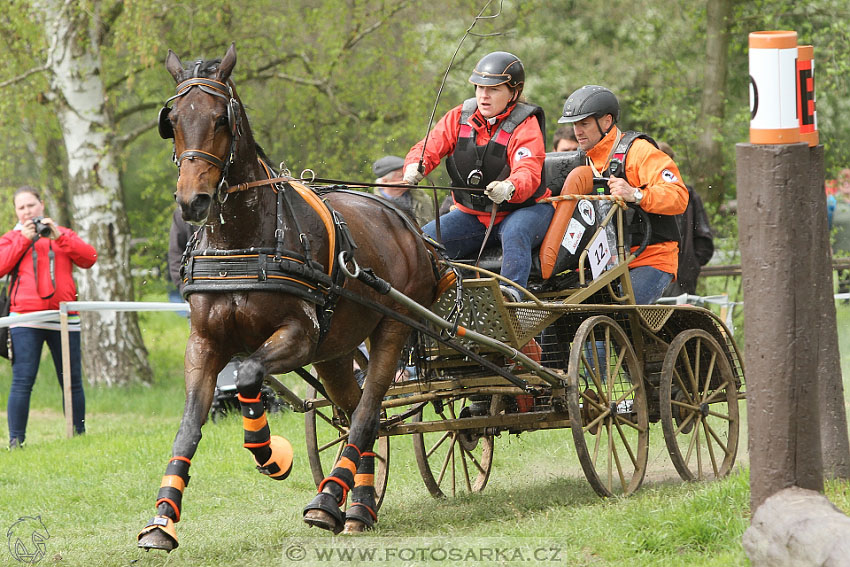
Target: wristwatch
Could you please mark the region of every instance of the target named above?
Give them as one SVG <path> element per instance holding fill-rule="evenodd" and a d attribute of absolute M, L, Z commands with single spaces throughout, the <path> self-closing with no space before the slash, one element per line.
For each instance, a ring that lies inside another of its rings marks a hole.
<path fill-rule="evenodd" d="M 644 196 L 644 194 L 640 189 L 636 189 L 634 193 L 635 204 L 639 206 Z"/>

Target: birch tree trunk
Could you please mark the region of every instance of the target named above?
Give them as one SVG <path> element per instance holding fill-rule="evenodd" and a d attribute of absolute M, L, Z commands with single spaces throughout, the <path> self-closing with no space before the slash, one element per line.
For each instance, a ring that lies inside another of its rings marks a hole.
<path fill-rule="evenodd" d="M 132 300 L 134 295 L 129 262 L 129 229 L 112 142 L 114 126 L 106 108 L 100 51 L 99 2 L 82 2 L 67 0 L 37 0 L 33 4 L 40 12 L 48 44 L 47 56 L 50 76 L 50 98 L 61 126 L 67 154 L 69 209 L 74 230 L 98 251 L 98 259 L 92 269 L 75 271 L 80 300 Z M 105 311 L 82 313 L 83 366 L 90 382 L 111 385 L 136 381 L 151 382 L 152 374 L 139 328 L 137 313 Z"/>

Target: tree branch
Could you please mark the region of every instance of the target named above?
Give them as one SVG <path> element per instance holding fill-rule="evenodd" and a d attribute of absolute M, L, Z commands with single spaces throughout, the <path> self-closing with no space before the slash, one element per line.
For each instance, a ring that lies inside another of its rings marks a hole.
<path fill-rule="evenodd" d="M 123 151 L 124 148 L 137 138 L 149 130 L 157 125 L 157 121 L 153 120 L 145 123 L 137 127 L 123 135 L 113 138 L 113 144 L 119 151 Z"/>
<path fill-rule="evenodd" d="M 44 64 L 39 66 L 31 69 L 17 76 L 2 82 L 0 82 L 0 89 L 7 87 L 22 81 L 34 74 L 49 70 L 49 63 Z"/>

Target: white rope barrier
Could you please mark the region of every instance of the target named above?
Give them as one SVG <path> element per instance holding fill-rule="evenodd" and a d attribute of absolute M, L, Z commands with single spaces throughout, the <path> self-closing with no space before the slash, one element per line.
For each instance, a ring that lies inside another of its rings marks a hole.
<path fill-rule="evenodd" d="M 68 313 L 88 311 L 170 311 L 177 312 L 189 310 L 189 304 L 185 302 L 181 303 L 165 302 L 143 302 L 73 301 L 71 302 L 60 302 L 60 309 L 39 311 L 23 314 L 0 317 L 0 327 L 8 327 L 13 324 L 33 322 L 55 321 L 58 315 L 60 322 L 60 328 L 62 355 L 62 366 L 64 406 L 66 421 L 66 436 L 70 439 L 73 435 L 73 413 L 71 393 Z"/>

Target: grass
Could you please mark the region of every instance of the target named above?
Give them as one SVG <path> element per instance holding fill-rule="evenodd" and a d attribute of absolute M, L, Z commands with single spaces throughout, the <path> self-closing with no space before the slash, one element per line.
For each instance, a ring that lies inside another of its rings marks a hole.
<path fill-rule="evenodd" d="M 241 423 L 236 417 L 208 424 L 190 472 L 192 479 L 186 491 L 182 521 L 177 525 L 181 546 L 170 554 L 140 551 L 135 545 L 135 535 L 153 515 L 155 498 L 183 408 L 181 349 L 188 331 L 185 321 L 170 313 L 147 313 L 140 317 L 156 375 L 154 385 L 123 388 L 87 387 L 87 435 L 65 440 L 59 390 L 47 359 L 35 388 L 26 449 L 0 453 L 0 529 L 10 527 L 18 518 L 39 516 L 49 532 L 43 565 L 161 566 L 276 565 L 290 564 L 292 549 L 305 551 L 304 565 L 327 563 L 318 560 L 319 553 L 375 553 L 388 564 L 448 564 L 439 553 L 456 550 L 467 563 L 520 564 L 537 550 L 536 562 L 582 566 L 634 565 L 647 566 L 732 566 L 748 564 L 740 539 L 749 524 L 749 495 L 745 436 L 739 451 L 741 465 L 726 479 L 711 483 L 682 483 L 666 457 L 659 425 L 653 426 L 647 481 L 635 495 L 624 499 L 599 500 L 582 475 L 568 430 L 504 434 L 497 439 L 492 475 L 484 492 L 441 500 L 431 499 L 419 476 L 409 437 L 392 438 L 389 487 L 376 530 L 367 537 L 341 538 L 305 526 L 300 513 L 315 491 L 305 453 L 303 414 L 287 412 L 270 415 L 271 430 L 290 439 L 297 452 L 294 471 L 286 481 L 275 482 L 256 473 L 250 454 L 241 447 Z M 844 377 L 850 376 L 850 307 L 839 304 L 838 315 Z M 846 483 L 830 482 L 826 494 L 841 510 L 850 511 L 850 489 Z M 0 370 L 0 392 L 9 392 L 8 364 Z M 0 546 L 0 564 L 16 564 L 6 546 Z M 344 563 L 358 564 L 355 556 Z"/>

